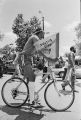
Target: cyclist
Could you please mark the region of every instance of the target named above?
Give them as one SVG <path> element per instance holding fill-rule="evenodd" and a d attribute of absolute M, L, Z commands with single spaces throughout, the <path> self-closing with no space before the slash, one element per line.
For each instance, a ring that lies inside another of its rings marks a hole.
<path fill-rule="evenodd" d="M 74 89 L 75 75 L 75 56 L 76 50 L 74 46 L 72 46 L 71 48 L 70 46 L 70 51 L 67 55 L 66 53 L 66 57 L 68 58 L 68 64 L 66 70 L 67 68 L 66 72 L 67 70 L 66 75 L 64 81 L 64 83 L 62 85 L 63 90 L 65 90 L 65 86 L 67 85 L 69 80 L 71 80 L 71 84 L 74 91 Z"/>
<path fill-rule="evenodd" d="M 32 105 L 33 104 L 37 103 L 35 104 L 38 105 L 38 101 L 39 101 L 37 96 L 36 98 L 36 94 L 33 93 L 37 93 L 35 91 L 34 83 L 35 81 L 35 77 L 36 77 L 32 69 L 31 57 L 35 54 L 38 53 L 38 54 L 43 56 L 44 57 L 48 60 L 52 60 L 50 61 L 55 62 L 57 61 L 57 58 L 53 59 L 50 58 L 45 56 L 41 51 L 37 51 L 35 45 L 35 43 L 43 38 L 44 38 L 44 33 L 42 29 L 41 28 L 37 28 L 39 29 L 35 29 L 37 30 L 30 36 L 23 49 L 23 51 L 18 55 L 24 55 L 24 68 L 23 66 L 24 74 L 25 78 L 27 78 L 29 82 L 28 86 L 29 84 L 30 98 L 30 104 L 32 101 Z"/>

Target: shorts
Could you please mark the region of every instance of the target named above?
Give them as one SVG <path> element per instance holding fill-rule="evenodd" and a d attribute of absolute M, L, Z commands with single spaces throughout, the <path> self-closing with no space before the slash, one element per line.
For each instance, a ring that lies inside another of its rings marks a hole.
<path fill-rule="evenodd" d="M 32 69 L 32 68 L 31 64 L 26 64 L 23 66 L 23 71 L 24 77 L 25 77 L 29 80 L 27 81 L 35 82 L 35 75 Z"/>

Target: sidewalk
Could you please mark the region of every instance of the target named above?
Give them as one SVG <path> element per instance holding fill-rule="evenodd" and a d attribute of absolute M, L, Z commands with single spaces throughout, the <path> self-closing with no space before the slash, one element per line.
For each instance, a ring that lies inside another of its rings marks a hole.
<path fill-rule="evenodd" d="M 28 110 L 26 105 L 20 108 L 11 108 L 6 106 L 3 101 L 1 97 L 1 93 L 0 96 L 0 120 L 81 120 L 81 99 L 80 101 L 81 95 L 81 87 L 76 86 L 76 88 L 79 92 L 80 93 L 76 93 L 75 96 L 75 100 L 72 106 L 71 107 L 71 108 L 64 112 L 55 112 L 50 109 L 46 104 L 44 100 L 44 92 L 45 88 L 41 91 L 39 95 L 41 100 L 42 105 L 44 105 L 45 106 L 42 113 L 44 114 L 42 115 L 40 115 L 40 112 L 38 110 L 33 112 L 33 113 Z M 0 82 L 0 92 L 2 87 L 2 86 L 6 80 L 10 78 L 12 76 L 8 75 L 3 75 L 5 76 L 1 79 L 0 80 L 1 84 Z M 41 78 L 39 75 L 36 80 L 36 89 L 40 89 L 38 88 L 42 85 L 41 82 Z M 77 79 L 77 85 L 80 84 L 81 84 L 81 81 Z"/>

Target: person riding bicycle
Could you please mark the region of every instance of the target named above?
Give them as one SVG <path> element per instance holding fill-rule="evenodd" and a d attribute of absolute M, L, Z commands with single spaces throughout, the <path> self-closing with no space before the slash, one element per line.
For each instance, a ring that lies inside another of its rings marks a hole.
<path fill-rule="evenodd" d="M 37 104 L 39 100 L 38 101 L 38 96 L 37 99 L 35 95 L 36 91 L 35 93 L 35 88 L 34 84 L 36 76 L 33 71 L 32 68 L 31 57 L 32 59 L 33 55 L 37 53 L 37 54 L 41 55 L 46 58 L 46 59 L 50 61 L 55 62 L 59 59 L 57 58 L 53 59 L 46 56 L 40 51 L 37 50 L 35 46 L 35 43 L 43 38 L 44 38 L 44 32 L 41 28 L 37 28 L 34 33 L 30 36 L 23 49 L 22 52 L 21 51 L 19 55 L 24 55 L 24 65 L 23 69 L 24 71 L 24 75 L 27 79 L 29 81 L 28 86 L 29 84 L 30 98 L 30 103 L 35 104 L 36 103 Z"/>
<path fill-rule="evenodd" d="M 67 86 L 69 80 L 71 82 L 72 89 L 75 90 L 75 88 L 74 88 L 74 82 L 75 82 L 75 53 L 76 53 L 76 50 L 74 46 L 70 47 L 70 52 L 68 54 L 66 54 L 66 56 L 68 59 L 67 61 L 68 61 L 67 68 L 66 69 L 68 69 L 66 70 L 67 72 L 66 72 L 66 76 L 65 75 L 63 80 L 64 80 L 64 83 L 62 85 L 63 90 L 65 90 L 65 86 Z M 71 81 L 70 80 L 71 80 Z"/>

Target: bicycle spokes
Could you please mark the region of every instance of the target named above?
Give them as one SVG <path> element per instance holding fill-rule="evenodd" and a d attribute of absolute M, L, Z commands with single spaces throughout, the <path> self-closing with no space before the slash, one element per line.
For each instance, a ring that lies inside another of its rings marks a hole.
<path fill-rule="evenodd" d="M 28 96 L 29 93 L 27 92 L 29 92 L 27 87 L 26 83 L 22 81 L 22 80 L 18 78 L 16 80 L 15 78 L 12 80 L 10 80 L 7 82 L 6 83 L 4 86 L 2 91 L 3 97 L 4 100 L 7 105 L 14 107 L 20 106 L 27 100 Z"/>
<path fill-rule="evenodd" d="M 51 109 L 59 111 L 63 111 L 68 109 L 73 103 L 74 99 L 74 92 L 72 90 L 71 86 L 68 84 L 65 89 L 65 91 L 63 91 L 62 86 L 63 81 L 62 83 L 62 81 L 58 81 L 55 83 L 55 87 L 53 82 L 48 85 L 45 91 L 45 95 L 43 96 L 45 96 L 45 100 L 47 104 Z"/>

